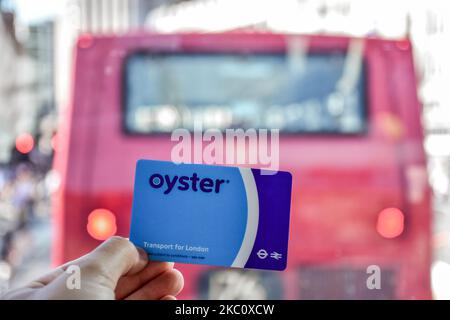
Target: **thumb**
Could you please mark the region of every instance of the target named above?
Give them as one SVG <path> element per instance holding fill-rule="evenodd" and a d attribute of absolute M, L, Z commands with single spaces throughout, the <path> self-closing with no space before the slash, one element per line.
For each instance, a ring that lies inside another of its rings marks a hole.
<path fill-rule="evenodd" d="M 77 263 L 80 267 L 84 279 L 99 281 L 106 281 L 106 285 L 112 289 L 116 287 L 118 280 L 123 276 L 129 274 L 133 274 L 143 269 L 146 265 L 148 261 L 147 254 L 141 249 L 136 248 L 128 239 L 116 236 L 110 238 L 90 253 L 78 259 Z"/>

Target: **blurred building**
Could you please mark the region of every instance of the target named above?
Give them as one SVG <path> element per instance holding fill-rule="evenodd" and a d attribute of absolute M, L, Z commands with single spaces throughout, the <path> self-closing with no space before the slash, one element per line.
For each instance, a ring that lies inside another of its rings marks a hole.
<path fill-rule="evenodd" d="M 69 90 L 69 83 L 72 60 L 73 47 L 77 37 L 82 33 L 103 34 L 118 34 L 142 28 L 145 23 L 148 13 L 153 9 L 165 3 L 171 3 L 180 2 L 180 0 L 64 0 L 66 4 L 64 14 L 57 19 L 55 26 L 55 39 L 56 43 L 55 54 L 56 69 L 55 78 L 56 102 L 58 107 L 63 107 L 67 105 L 67 98 Z"/>
<path fill-rule="evenodd" d="M 36 88 L 35 88 L 37 104 L 41 113 L 46 113 L 51 112 L 54 108 L 54 23 L 51 21 L 43 21 L 29 26 L 27 40 L 24 44 L 28 53 L 33 59 L 36 76 Z"/>
<path fill-rule="evenodd" d="M 35 120 L 36 105 L 33 93 L 33 88 L 35 84 L 35 75 L 32 61 L 21 44 L 17 39 L 15 31 L 15 18 L 13 12 L 0 11 L 0 75 L 0 115 L 0 163 L 4 163 L 9 162 L 15 139 L 20 133 L 32 133 L 35 129 L 36 125 Z"/>
<path fill-rule="evenodd" d="M 137 0 L 76 0 L 71 3 L 79 7 L 79 20 L 80 18 L 79 30 L 83 32 L 104 33 L 119 32 L 123 32 L 136 27 L 140 26 L 145 19 L 146 15 L 153 5 L 153 1 Z"/>
<path fill-rule="evenodd" d="M 419 62 L 419 74 L 422 86 L 421 85 L 420 95 L 426 109 L 424 116 L 424 123 L 429 134 L 450 134 L 450 93 L 446 87 L 450 80 L 450 47 L 447 42 L 450 38 L 450 10 L 448 10 L 448 1 L 442 0 L 431 0 L 426 4 L 422 4 L 412 11 L 412 30 L 411 35 L 414 45 L 415 43 L 416 58 Z M 447 147 L 441 146 L 450 157 L 450 139 Z M 428 150 L 433 154 L 436 150 Z"/>
<path fill-rule="evenodd" d="M 314 34 L 320 33 L 347 34 L 362 36 L 375 34 L 388 38 L 404 36 L 408 30 L 407 9 L 411 1 L 365 0 L 285 0 L 281 1 L 273 0 L 196 0 L 177 4 L 167 3 L 149 14 L 147 23 L 150 28 L 163 32 L 192 31 L 222 31 L 239 28 L 254 28 L 287 33 Z"/>
<path fill-rule="evenodd" d="M 442 0 L 431 0 L 416 7 L 411 16 L 413 22 L 411 35 L 415 50 L 418 69 L 418 76 L 421 83 L 419 94 L 424 106 L 423 121 L 426 132 L 425 146 L 428 156 L 429 171 L 430 181 L 434 191 L 435 208 L 436 212 L 450 213 L 450 91 L 446 88 L 450 82 L 450 47 L 447 42 L 450 37 L 450 12 L 448 8 L 448 1 Z M 443 228 L 448 228 L 449 224 L 441 221 L 442 217 L 438 215 L 436 219 L 436 227 L 441 224 Z"/>

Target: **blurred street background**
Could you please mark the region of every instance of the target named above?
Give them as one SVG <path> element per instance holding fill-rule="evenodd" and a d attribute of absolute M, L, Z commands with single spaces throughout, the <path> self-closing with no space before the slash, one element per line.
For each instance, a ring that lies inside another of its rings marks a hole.
<path fill-rule="evenodd" d="M 413 46 L 419 98 L 423 106 L 422 123 L 425 137 L 423 142 L 428 161 L 428 178 L 433 194 L 433 263 L 430 269 L 434 299 L 450 299 L 450 89 L 450 8 L 446 0 L 410 1 L 360 0 L 155 0 L 0 0 L 0 290 L 21 285 L 50 269 L 52 236 L 51 195 L 59 187 L 60 177 L 52 168 L 53 155 L 58 152 L 58 124 L 70 101 L 74 45 L 79 34 L 109 34 L 120 35 L 140 30 L 173 33 L 186 31 L 205 32 L 219 32 L 238 29 L 271 31 L 281 33 L 340 35 L 389 39 L 409 38 Z"/>

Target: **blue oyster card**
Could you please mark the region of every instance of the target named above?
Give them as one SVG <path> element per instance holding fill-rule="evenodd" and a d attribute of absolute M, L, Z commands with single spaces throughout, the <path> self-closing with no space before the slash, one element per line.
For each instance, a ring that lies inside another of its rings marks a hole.
<path fill-rule="evenodd" d="M 130 238 L 135 245 L 146 250 L 151 260 L 243 268 L 274 270 L 285 270 L 287 262 L 292 178 L 290 173 L 281 171 L 268 175 L 266 171 L 258 169 L 192 164 L 177 164 L 170 162 L 147 160 L 139 160 L 136 167 Z"/>

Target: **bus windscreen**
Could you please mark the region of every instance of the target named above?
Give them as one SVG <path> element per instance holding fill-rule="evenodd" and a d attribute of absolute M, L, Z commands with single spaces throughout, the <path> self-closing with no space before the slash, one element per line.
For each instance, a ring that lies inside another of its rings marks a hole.
<path fill-rule="evenodd" d="M 128 57 L 126 61 L 124 82 L 125 126 L 127 132 L 136 134 L 169 133 L 178 128 L 195 130 L 195 125 L 200 123 L 203 130 L 212 128 L 222 130 L 229 128 L 279 129 L 285 133 L 307 133 L 352 134 L 364 132 L 366 121 L 364 70 L 362 59 L 358 61 L 349 61 L 348 56 L 341 52 L 295 55 L 283 54 L 155 53 L 137 53 Z"/>

